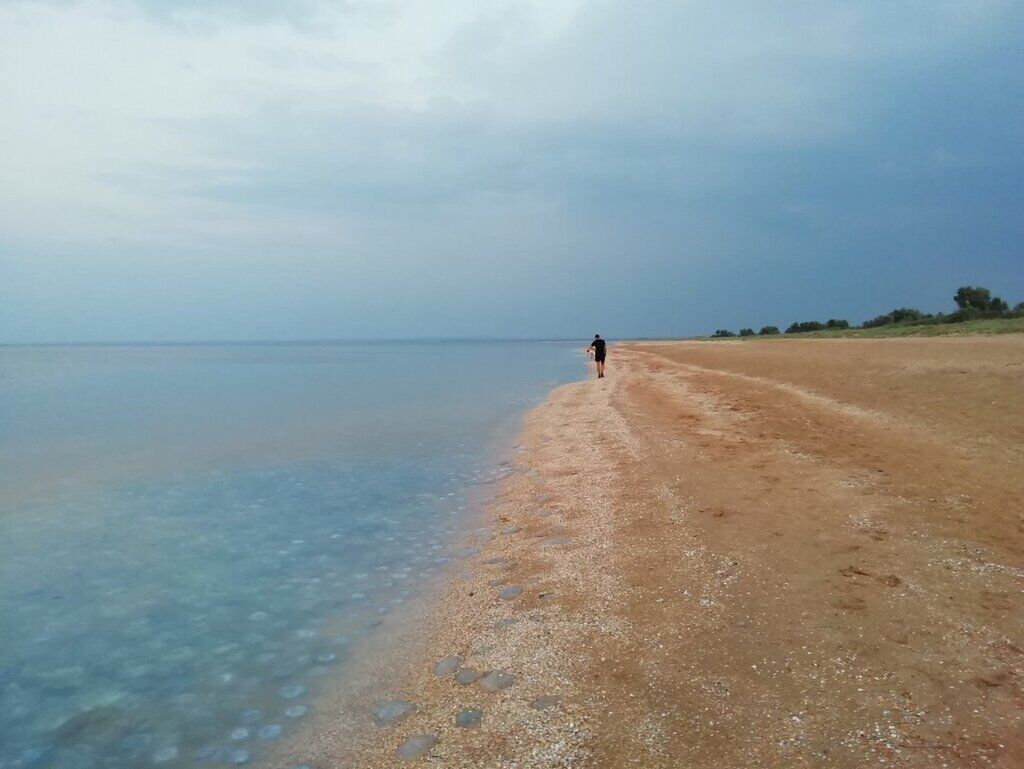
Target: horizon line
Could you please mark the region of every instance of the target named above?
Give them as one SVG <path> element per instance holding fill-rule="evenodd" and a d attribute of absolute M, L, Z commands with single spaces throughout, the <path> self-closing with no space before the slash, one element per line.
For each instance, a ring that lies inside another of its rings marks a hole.
<path fill-rule="evenodd" d="M 566 336 L 546 337 L 508 337 L 438 336 L 434 337 L 344 337 L 277 339 L 213 339 L 191 340 L 131 340 L 0 342 L 0 347 L 153 347 L 163 346 L 172 347 L 197 346 L 266 346 L 359 344 L 418 343 L 515 342 L 572 342 L 589 341 L 591 337 L 570 337 Z M 627 337 L 631 340 L 681 338 L 677 337 Z"/>

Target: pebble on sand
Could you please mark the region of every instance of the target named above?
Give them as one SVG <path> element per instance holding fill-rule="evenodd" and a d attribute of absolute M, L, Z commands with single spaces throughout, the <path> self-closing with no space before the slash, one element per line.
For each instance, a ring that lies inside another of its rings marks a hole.
<path fill-rule="evenodd" d="M 431 734 L 409 736 L 396 751 L 396 756 L 402 760 L 416 760 L 425 756 L 434 746 L 438 741 L 437 735 Z"/>
<path fill-rule="evenodd" d="M 555 695 L 542 695 L 533 700 L 530 704 L 530 707 L 536 710 L 544 710 L 555 706 L 559 704 L 561 698 Z"/>
<path fill-rule="evenodd" d="M 485 691 L 494 692 L 502 690 L 511 686 L 514 682 L 514 676 L 504 671 L 491 671 L 480 680 L 480 685 Z"/>
<path fill-rule="evenodd" d="M 444 658 L 437 662 L 433 668 L 433 674 L 440 676 L 447 676 L 456 672 L 462 664 L 463 660 L 460 656 L 452 655 Z"/>
<path fill-rule="evenodd" d="M 383 703 L 374 712 L 372 717 L 375 724 L 379 727 L 384 727 L 392 725 L 400 721 L 410 714 L 415 710 L 415 706 L 412 702 L 396 700 Z"/>
<path fill-rule="evenodd" d="M 571 539 L 569 536 L 559 535 L 552 536 L 545 539 L 543 544 L 546 546 L 555 546 L 567 544 Z"/>
<path fill-rule="evenodd" d="M 483 711 L 476 709 L 467 709 L 460 712 L 456 717 L 455 722 L 458 727 L 465 728 L 471 728 L 479 725 L 482 719 Z"/>
<path fill-rule="evenodd" d="M 472 667 L 467 667 L 459 670 L 456 674 L 455 678 L 458 683 L 464 685 L 472 684 L 480 679 L 483 673 Z"/>

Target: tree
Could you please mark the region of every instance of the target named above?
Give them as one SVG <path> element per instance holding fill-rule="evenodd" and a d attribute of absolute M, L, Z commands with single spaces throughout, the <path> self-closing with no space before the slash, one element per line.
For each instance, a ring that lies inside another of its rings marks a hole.
<path fill-rule="evenodd" d="M 717 329 L 711 336 L 714 338 L 719 338 L 734 337 L 735 335 L 732 331 L 725 329 Z"/>
<path fill-rule="evenodd" d="M 754 330 L 750 328 L 744 328 L 739 331 L 739 336 L 743 337 L 750 336 L 754 336 L 755 334 Z"/>
<path fill-rule="evenodd" d="M 762 327 L 758 333 L 761 335 L 776 335 L 780 333 L 779 328 L 773 325 L 767 325 Z"/>
<path fill-rule="evenodd" d="M 849 329 L 849 322 L 844 319 L 829 319 L 826 323 L 826 327 L 832 329 Z"/>
<path fill-rule="evenodd" d="M 989 289 L 981 287 L 964 286 L 959 288 L 954 296 L 954 300 L 961 310 L 991 311 L 1004 312 L 1008 309 L 1007 303 L 999 297 L 993 297 Z"/>
<path fill-rule="evenodd" d="M 1024 312 L 1024 301 L 1022 301 L 1015 305 L 1013 309 L 1014 312 Z"/>

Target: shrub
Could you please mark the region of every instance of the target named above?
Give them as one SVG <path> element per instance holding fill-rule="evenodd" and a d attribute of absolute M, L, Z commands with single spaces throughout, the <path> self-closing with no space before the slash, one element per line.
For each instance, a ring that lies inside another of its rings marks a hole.
<path fill-rule="evenodd" d="M 758 333 L 761 335 L 776 335 L 780 333 L 779 328 L 773 325 L 767 325 L 762 327 Z"/>
<path fill-rule="evenodd" d="M 946 323 L 957 323 L 971 320 L 990 319 L 997 319 L 1009 316 L 1009 310 L 994 308 L 986 310 L 981 310 L 974 308 L 962 308 L 942 317 L 941 322 Z"/>
<path fill-rule="evenodd" d="M 916 309 L 910 308 L 899 308 L 891 311 L 889 315 L 894 323 L 924 319 L 931 316 Z"/>
<path fill-rule="evenodd" d="M 844 319 L 829 319 L 826 323 L 826 328 L 833 329 L 849 329 L 849 322 Z"/>
<path fill-rule="evenodd" d="M 750 328 L 744 328 L 739 331 L 739 336 L 743 337 L 750 336 L 754 336 L 755 334 L 754 330 Z"/>
<path fill-rule="evenodd" d="M 786 334 L 799 333 L 822 330 L 826 327 L 823 323 L 816 321 L 807 321 L 805 322 L 795 322 L 786 329 Z"/>
<path fill-rule="evenodd" d="M 714 338 L 719 338 L 734 337 L 735 335 L 732 331 L 725 329 L 717 329 L 711 336 Z"/>
<path fill-rule="evenodd" d="M 1023 301 L 1016 304 L 1013 309 L 1013 312 L 1020 313 L 1024 313 L 1024 301 Z"/>
<path fill-rule="evenodd" d="M 877 316 L 862 323 L 862 328 L 872 328 L 879 327 L 891 324 L 893 322 L 889 314 Z"/>
<path fill-rule="evenodd" d="M 861 328 L 870 328 L 898 323 L 907 323 L 915 321 L 929 319 L 933 316 L 912 308 L 897 308 L 884 315 L 878 316 L 863 323 Z"/>

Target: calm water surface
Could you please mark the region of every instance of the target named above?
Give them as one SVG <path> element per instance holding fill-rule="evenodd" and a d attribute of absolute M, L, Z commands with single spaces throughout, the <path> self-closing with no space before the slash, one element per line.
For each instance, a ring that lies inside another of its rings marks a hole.
<path fill-rule="evenodd" d="M 506 342 L 190 347 L 2 348 L 0 357 L 0 768 L 181 767 L 256 764 L 266 748 L 314 711 L 325 680 L 343 678 L 350 641 L 362 633 L 387 633 L 386 613 L 417 596 L 418 588 L 452 556 L 471 489 L 501 473 L 489 449 L 552 385 L 580 377 L 581 360 L 571 344 Z"/>

